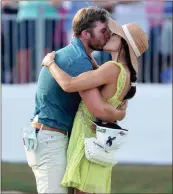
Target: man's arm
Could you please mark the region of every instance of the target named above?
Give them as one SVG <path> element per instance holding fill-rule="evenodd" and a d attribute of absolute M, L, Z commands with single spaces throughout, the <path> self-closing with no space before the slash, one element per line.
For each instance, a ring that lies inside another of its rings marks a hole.
<path fill-rule="evenodd" d="M 126 109 L 118 109 L 107 102 L 103 100 L 103 99 L 98 89 L 96 88 L 94 89 L 92 89 L 85 91 L 80 92 L 80 95 L 83 101 L 87 107 L 90 113 L 94 115 L 95 117 L 100 119 L 104 121 L 111 122 L 118 120 L 122 120 L 125 117 L 126 113 Z"/>

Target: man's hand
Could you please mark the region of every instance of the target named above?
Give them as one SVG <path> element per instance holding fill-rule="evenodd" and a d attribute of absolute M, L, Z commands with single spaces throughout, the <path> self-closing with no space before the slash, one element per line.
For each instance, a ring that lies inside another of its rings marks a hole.
<path fill-rule="evenodd" d="M 53 63 L 55 58 L 56 52 L 54 51 L 52 52 L 47 54 L 43 59 L 42 63 L 41 64 L 42 66 L 46 66 L 49 67 L 51 63 Z"/>

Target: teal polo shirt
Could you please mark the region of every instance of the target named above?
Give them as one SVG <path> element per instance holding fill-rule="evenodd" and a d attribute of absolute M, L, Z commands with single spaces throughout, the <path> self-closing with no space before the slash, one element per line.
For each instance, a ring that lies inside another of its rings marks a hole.
<path fill-rule="evenodd" d="M 52 76 L 49 71 L 47 67 L 42 67 L 41 71 L 39 75 L 36 93 L 35 98 L 35 112 L 33 116 L 38 115 L 39 120 L 37 121 L 50 127 L 56 128 L 68 131 L 70 132 L 72 128 L 74 118 L 76 113 L 78 109 L 78 106 L 81 100 L 80 96 L 78 92 L 68 93 L 63 91 L 59 85 Z M 70 75 L 74 77 L 84 72 L 88 71 L 93 70 L 92 65 L 88 56 L 85 51 L 85 49 L 81 40 L 77 38 L 73 38 L 70 44 L 63 48 L 57 51 L 56 54 L 55 61 L 59 66 L 62 69 Z"/>

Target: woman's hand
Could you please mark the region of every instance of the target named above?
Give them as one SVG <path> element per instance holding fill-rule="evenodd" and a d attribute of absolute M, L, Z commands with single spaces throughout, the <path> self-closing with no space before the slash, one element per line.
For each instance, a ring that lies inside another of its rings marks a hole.
<path fill-rule="evenodd" d="M 56 53 L 55 51 L 52 52 L 47 54 L 43 59 L 42 63 L 41 64 L 42 66 L 46 66 L 49 67 L 54 61 Z"/>

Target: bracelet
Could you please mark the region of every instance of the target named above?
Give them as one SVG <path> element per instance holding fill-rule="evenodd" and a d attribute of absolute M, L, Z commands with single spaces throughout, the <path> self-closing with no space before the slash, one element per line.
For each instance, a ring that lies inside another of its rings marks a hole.
<path fill-rule="evenodd" d="M 47 66 L 49 69 L 50 67 L 50 66 L 56 61 L 52 60 Z"/>

